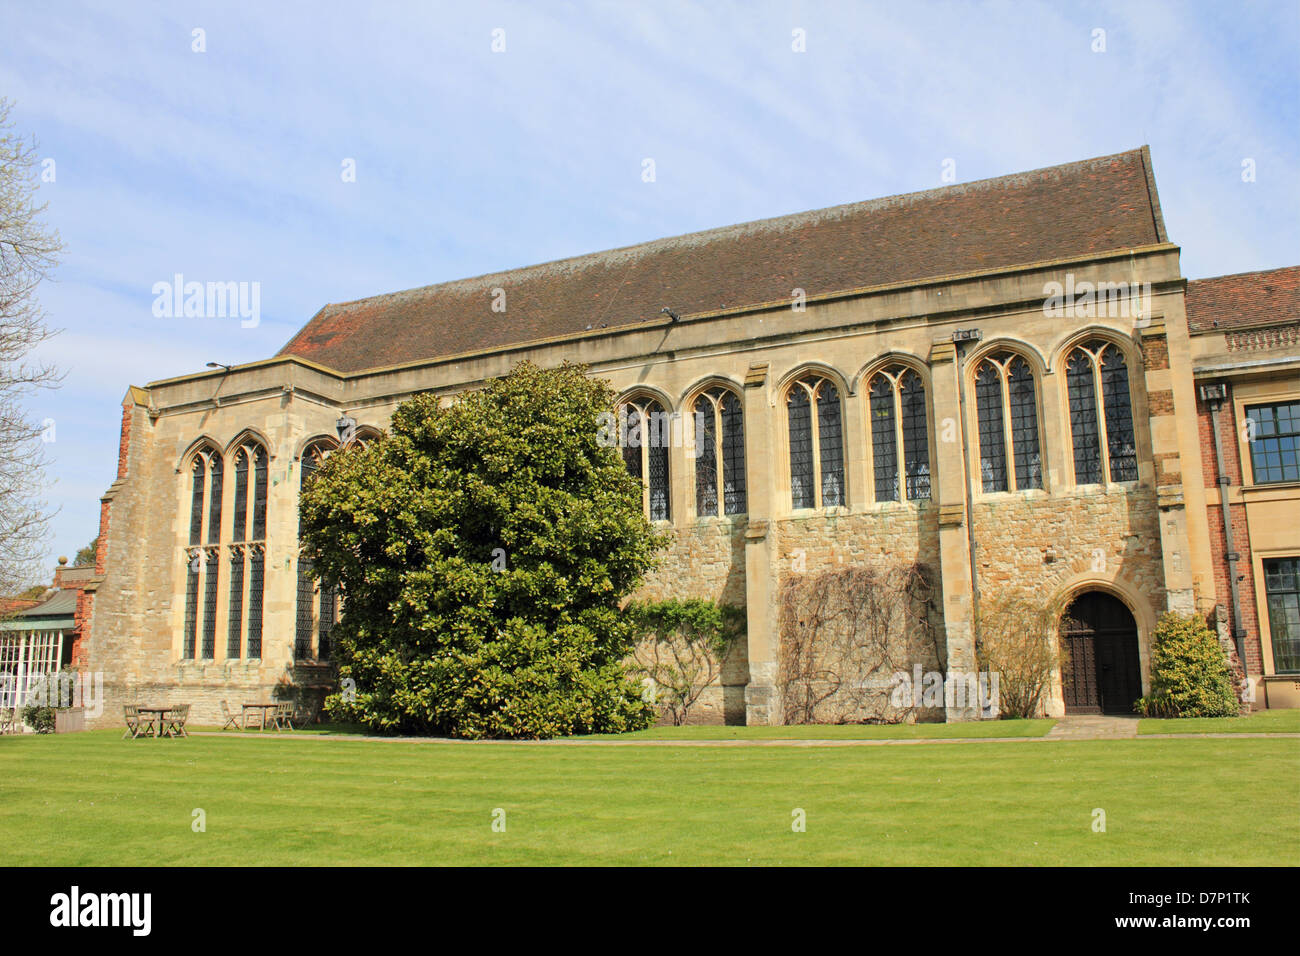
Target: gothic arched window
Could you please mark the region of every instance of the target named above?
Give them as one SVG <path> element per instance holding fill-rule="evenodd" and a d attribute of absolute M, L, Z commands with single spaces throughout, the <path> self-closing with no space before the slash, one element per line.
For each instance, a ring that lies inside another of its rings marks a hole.
<path fill-rule="evenodd" d="M 917 372 L 904 366 L 894 366 L 876 373 L 871 379 L 868 391 L 870 440 L 874 477 L 875 501 L 899 501 L 901 489 L 909 500 L 930 499 L 931 488 L 927 419 L 924 384 Z M 901 467 L 898 448 L 903 448 Z"/>
<path fill-rule="evenodd" d="M 1066 363 L 1066 379 L 1071 425 L 1075 484 L 1133 481 L 1137 479 L 1137 458 L 1130 397 L 1128 372 L 1123 352 L 1113 344 L 1100 340 L 1093 340 L 1076 347 L 1070 353 Z"/>
<path fill-rule="evenodd" d="M 693 406 L 695 442 L 696 516 L 719 516 L 719 489 L 721 485 L 722 515 L 743 514 L 746 510 L 745 461 L 743 414 L 740 398 L 729 389 L 720 386 L 708 389 L 697 397 Z"/>
<path fill-rule="evenodd" d="M 656 400 L 647 396 L 638 396 L 621 402 L 618 412 L 623 457 L 630 473 L 642 482 L 643 494 L 643 508 L 647 517 L 653 521 L 665 521 L 671 518 L 670 496 L 669 447 L 671 440 L 671 417 Z"/>
<path fill-rule="evenodd" d="M 1031 366 L 1022 356 L 1004 350 L 981 360 L 975 371 L 975 383 L 982 489 L 985 493 L 1007 491 L 1013 486 L 1017 489 L 1042 489 L 1042 467 L 1035 382 Z"/>
<path fill-rule="evenodd" d="M 331 652 L 331 632 L 338 619 L 339 599 L 337 588 L 319 586 L 312 575 L 313 564 L 310 558 L 300 554 L 298 562 L 297 601 L 294 654 L 296 659 L 328 660 Z M 300 493 L 306 490 L 313 475 L 337 446 L 331 439 L 321 439 L 311 443 L 303 452 L 300 463 Z M 298 532 L 301 537 L 301 518 Z"/>
<path fill-rule="evenodd" d="M 791 385 L 786 396 L 790 459 L 792 508 L 796 509 L 837 507 L 845 504 L 844 465 L 841 404 L 837 387 L 827 378 L 816 374 L 804 376 Z"/>
<path fill-rule="evenodd" d="M 188 544 L 184 551 L 186 577 L 182 653 L 183 659 L 212 659 L 215 654 L 217 594 L 219 571 L 219 543 L 221 531 L 223 463 L 220 453 L 212 446 L 204 444 L 194 452 L 189 463 L 190 483 L 190 515 Z"/>
<path fill-rule="evenodd" d="M 268 453 L 259 441 L 249 438 L 239 443 L 234 452 L 235 488 L 233 498 L 232 536 L 228 549 L 231 564 L 227 632 L 227 658 L 260 658 L 262 650 L 262 624 L 268 469 Z"/>

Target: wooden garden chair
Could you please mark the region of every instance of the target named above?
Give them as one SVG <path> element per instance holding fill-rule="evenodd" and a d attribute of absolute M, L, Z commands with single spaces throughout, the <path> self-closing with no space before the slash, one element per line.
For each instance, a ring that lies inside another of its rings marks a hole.
<path fill-rule="evenodd" d="M 175 737 L 185 737 L 189 736 L 185 726 L 190 708 L 189 704 L 174 705 L 169 712 L 164 716 L 165 730 L 168 735 Z"/>
<path fill-rule="evenodd" d="M 153 736 L 155 732 L 154 719 L 149 716 L 141 716 L 138 705 L 124 705 L 124 716 L 126 728 L 122 739 Z"/>
<path fill-rule="evenodd" d="M 246 728 L 243 726 L 242 713 L 238 716 L 232 712 L 228 703 L 226 700 L 222 700 L 221 705 L 222 715 L 225 721 L 222 728 L 223 732 L 226 728 L 234 726 L 238 731 Z"/>
<path fill-rule="evenodd" d="M 16 708 L 9 708 L 0 708 L 0 734 L 13 733 L 21 733 L 21 723 L 17 721 Z"/>
<path fill-rule="evenodd" d="M 292 721 L 293 715 L 293 706 L 291 702 L 278 702 L 271 716 L 271 722 L 273 729 L 280 730 L 286 728 L 292 732 L 294 729 Z"/>

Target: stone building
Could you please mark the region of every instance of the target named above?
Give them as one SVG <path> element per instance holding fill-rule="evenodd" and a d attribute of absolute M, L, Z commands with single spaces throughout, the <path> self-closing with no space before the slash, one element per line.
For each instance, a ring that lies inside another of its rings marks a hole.
<path fill-rule="evenodd" d="M 1163 610 L 1239 613 L 1225 637 L 1240 642 L 1260 703 L 1295 703 L 1281 670 L 1294 667 L 1295 623 L 1263 628 L 1269 597 L 1254 584 L 1299 555 L 1294 446 L 1279 456 L 1279 483 L 1261 491 L 1259 474 L 1240 475 L 1247 447 L 1227 440 L 1228 485 L 1220 486 L 1206 442 L 1214 415 L 1228 439 L 1246 410 L 1296 399 L 1297 325 L 1294 269 L 1277 304 L 1265 276 L 1187 283 L 1163 221 L 1147 148 L 1012 176 L 750 223 L 322 308 L 278 354 L 263 361 L 160 380 L 125 394 L 117 479 L 103 498 L 96 580 L 88 586 L 89 668 L 104 672 L 108 720 L 123 702 L 192 702 L 198 722 L 216 718 L 218 702 L 263 699 L 286 685 L 320 691 L 330 686 L 330 633 L 341 603 L 312 583 L 297 553 L 297 501 L 302 482 L 333 447 L 381 433 L 395 405 L 421 391 L 451 397 L 529 360 L 544 367 L 575 359 L 614 385 L 626 416 L 670 415 L 673 434 L 709 431 L 698 456 L 672 441 L 624 455 L 644 484 L 647 515 L 672 531 L 673 544 L 642 596 L 704 596 L 745 607 L 748 634 L 704 717 L 759 724 L 780 722 L 778 592 L 788 575 L 891 557 L 933 569 L 936 612 L 950 670 L 974 673 L 973 605 L 1016 590 L 1072 604 L 1072 667 L 1055 681 L 1049 713 L 1126 709 L 1147 686 L 1150 633 Z M 1243 531 L 1225 547 L 1219 515 L 1225 494 Z M 1216 414 L 1198 384 L 1229 383 Z M 1247 525 L 1261 520 L 1264 548 L 1246 548 Z M 947 719 L 974 717 L 973 707 L 951 707 Z M 1230 597 L 1231 568 L 1249 576 Z"/>

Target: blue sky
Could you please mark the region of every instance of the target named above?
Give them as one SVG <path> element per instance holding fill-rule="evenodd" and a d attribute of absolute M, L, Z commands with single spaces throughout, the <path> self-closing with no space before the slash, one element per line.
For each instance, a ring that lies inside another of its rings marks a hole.
<path fill-rule="evenodd" d="M 33 402 L 35 416 L 55 420 L 49 500 L 59 508 L 47 554 L 72 554 L 97 533 L 99 497 L 115 477 L 120 400 L 128 385 L 271 355 L 323 305 L 722 225 L 938 186 L 946 158 L 964 182 L 1150 145 L 1165 219 L 1189 278 L 1300 264 L 1300 3 L 1124 3 L 1109 4 L 741 3 L 145 3 L 88 5 L 4 0 L 0 7 L 0 94 L 14 100 L 16 122 L 55 163 L 55 180 L 40 189 L 67 247 L 64 262 L 40 297 L 60 335 L 45 352 L 69 373 L 62 388 Z M 243 329 L 238 319 L 155 318 L 152 287 L 177 273 L 188 279 L 261 283 L 261 324 Z M 655 160 L 655 182 L 642 182 L 645 158 Z M 1241 181 L 1245 158 L 1254 159 L 1256 180 Z M 342 163 L 356 162 L 356 182 L 343 182 Z M 193 30 L 204 30 L 205 52 L 193 52 Z M 795 29 L 804 30 L 806 51 L 792 50 Z M 496 29 L 504 30 L 505 52 L 491 50 Z M 1105 52 L 1093 52 L 1097 29 L 1105 30 Z"/>

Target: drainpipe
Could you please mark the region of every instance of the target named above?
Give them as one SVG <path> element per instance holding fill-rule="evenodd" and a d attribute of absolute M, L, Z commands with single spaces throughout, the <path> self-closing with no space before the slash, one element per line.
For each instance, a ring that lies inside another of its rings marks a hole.
<path fill-rule="evenodd" d="M 1244 643 L 1245 631 L 1242 624 L 1237 567 L 1240 556 L 1235 549 L 1233 528 L 1229 501 L 1230 479 L 1225 470 L 1223 452 L 1219 426 L 1219 412 L 1228 394 L 1226 382 L 1200 385 L 1200 396 L 1209 406 L 1211 417 L 1213 442 L 1215 451 L 1221 509 L 1223 518 L 1231 604 L 1233 638 L 1240 660 L 1244 676 L 1248 676 L 1247 662 Z"/>
<path fill-rule="evenodd" d="M 977 671 L 980 642 L 978 629 L 979 589 L 977 567 L 976 542 L 973 524 L 973 497 L 969 464 L 969 450 L 966 420 L 966 402 L 964 388 L 964 348 L 967 342 L 979 342 L 983 337 L 980 329 L 959 329 L 954 331 L 952 337 L 956 350 L 956 364 L 960 422 L 963 476 L 971 587 L 971 621 L 976 657 Z M 977 711 L 981 709 L 977 699 Z"/>

